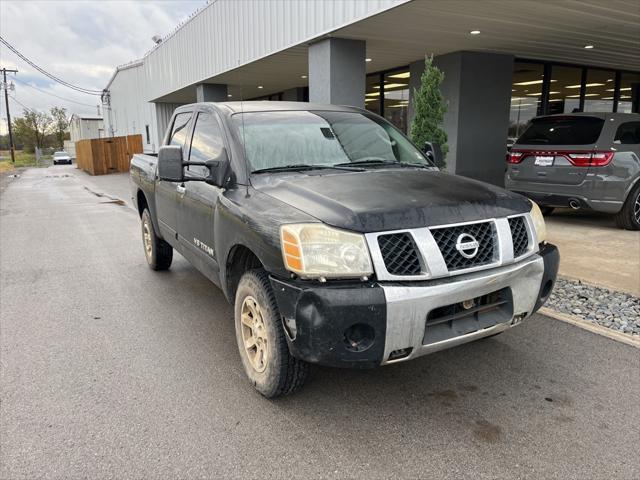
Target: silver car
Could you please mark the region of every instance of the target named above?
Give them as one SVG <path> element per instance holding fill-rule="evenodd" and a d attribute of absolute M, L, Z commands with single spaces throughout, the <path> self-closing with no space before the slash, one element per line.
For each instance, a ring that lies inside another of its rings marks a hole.
<path fill-rule="evenodd" d="M 640 230 L 640 114 L 612 113 L 573 113 L 538 117 L 533 119 L 507 155 L 508 164 L 505 181 L 506 188 L 524 195 L 537 202 L 545 214 L 550 214 L 555 207 L 570 207 L 574 209 L 586 209 L 613 214 L 619 227 L 631 230 Z"/>
<path fill-rule="evenodd" d="M 53 164 L 55 165 L 63 163 L 68 164 L 72 164 L 72 160 L 70 156 L 67 152 L 63 151 L 58 151 L 53 153 Z"/>

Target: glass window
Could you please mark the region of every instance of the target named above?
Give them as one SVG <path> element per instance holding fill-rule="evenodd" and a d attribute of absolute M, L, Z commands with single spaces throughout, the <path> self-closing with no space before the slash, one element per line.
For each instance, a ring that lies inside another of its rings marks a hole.
<path fill-rule="evenodd" d="M 580 111 L 580 97 L 582 78 L 582 68 L 561 66 L 553 65 L 551 69 L 551 79 L 549 85 L 549 102 L 547 110 L 547 114 L 570 113 Z"/>
<path fill-rule="evenodd" d="M 407 121 L 408 117 L 409 89 L 410 71 L 407 69 L 399 71 L 391 72 L 384 75 L 384 117 L 401 130 L 406 133 L 408 129 Z"/>
<path fill-rule="evenodd" d="M 640 112 L 640 74 L 636 73 L 622 73 L 621 77 L 620 94 L 617 111 L 625 113 L 636 113 Z"/>
<path fill-rule="evenodd" d="M 237 128 L 245 133 L 237 135 L 244 140 L 246 158 L 252 171 L 294 165 L 317 165 L 328 166 L 358 162 L 368 162 L 366 166 L 373 168 L 390 163 L 431 165 L 424 155 L 412 145 L 406 137 L 389 123 L 374 116 L 359 113 L 327 111 L 281 111 L 238 114 L 233 117 Z"/>
<path fill-rule="evenodd" d="M 614 95 L 615 87 L 615 72 L 595 69 L 589 69 L 587 72 L 587 80 L 586 80 L 584 112 L 613 112 Z"/>
<path fill-rule="evenodd" d="M 533 120 L 525 131 L 518 140 L 517 143 L 523 145 L 586 145 L 596 143 L 600 135 L 604 123 L 604 119 L 595 117 L 574 115 L 573 116 L 542 117 Z"/>
<path fill-rule="evenodd" d="M 615 135 L 614 142 L 619 144 L 626 145 L 640 144 L 640 122 L 627 122 L 620 125 L 617 130 Z"/>
<path fill-rule="evenodd" d="M 169 141 L 169 145 L 178 145 L 184 148 L 187 135 L 189 121 L 191 117 L 191 111 L 186 113 L 180 113 L 176 115 L 174 121 L 171 134 Z"/>
<path fill-rule="evenodd" d="M 219 125 L 214 115 L 206 112 L 200 112 L 197 117 L 192 138 L 189 156 L 189 161 L 202 162 L 215 159 L 220 156 L 223 146 L 222 133 Z M 207 167 L 190 166 L 189 170 L 205 176 L 209 173 Z"/>
<path fill-rule="evenodd" d="M 380 114 L 380 108 L 381 104 L 380 99 L 380 74 L 368 75 L 366 79 L 365 102 L 365 108 L 373 113 Z"/>
<path fill-rule="evenodd" d="M 527 124 L 532 118 L 536 116 L 539 109 L 541 100 L 544 68 L 542 64 L 523 62 L 515 62 L 512 88 L 512 92 L 510 112 L 509 144 L 523 132 Z"/>

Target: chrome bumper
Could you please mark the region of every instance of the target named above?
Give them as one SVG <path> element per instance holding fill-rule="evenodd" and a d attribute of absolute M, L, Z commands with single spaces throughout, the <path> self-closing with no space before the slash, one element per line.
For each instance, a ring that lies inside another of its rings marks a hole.
<path fill-rule="evenodd" d="M 518 323 L 525 316 L 529 316 L 533 311 L 537 300 L 544 271 L 544 261 L 540 255 L 536 254 L 516 264 L 481 272 L 466 275 L 462 278 L 452 278 L 436 281 L 427 286 L 418 286 L 390 284 L 382 284 L 386 300 L 387 316 L 385 347 L 382 365 L 410 360 L 420 356 L 449 348 L 498 333 L 507 329 Z M 431 310 L 488 294 L 509 287 L 512 295 L 513 313 L 511 320 L 460 336 L 433 343 L 424 344 L 427 315 Z M 390 354 L 395 351 L 412 348 L 410 355 L 389 361 Z"/>

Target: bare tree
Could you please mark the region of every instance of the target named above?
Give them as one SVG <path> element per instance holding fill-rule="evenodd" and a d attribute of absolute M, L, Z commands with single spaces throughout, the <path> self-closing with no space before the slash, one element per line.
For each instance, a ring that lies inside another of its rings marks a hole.
<path fill-rule="evenodd" d="M 67 113 L 65 108 L 57 107 L 53 107 L 50 109 L 50 113 L 52 120 L 52 127 L 54 131 L 57 143 L 61 149 L 64 147 L 65 132 L 69 125 L 69 120 L 67 117 Z"/>

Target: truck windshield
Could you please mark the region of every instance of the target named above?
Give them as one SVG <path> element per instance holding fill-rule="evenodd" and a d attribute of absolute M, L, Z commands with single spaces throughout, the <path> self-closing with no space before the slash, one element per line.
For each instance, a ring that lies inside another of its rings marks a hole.
<path fill-rule="evenodd" d="M 247 161 L 252 172 L 301 166 L 325 168 L 335 166 L 347 166 L 354 163 L 359 167 L 378 167 L 390 164 L 413 165 L 427 167 L 433 166 L 422 153 L 412 145 L 406 137 L 386 121 L 363 113 L 327 111 L 274 111 L 235 114 L 234 121 L 239 133 L 239 138 L 243 140 Z"/>

